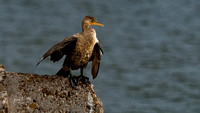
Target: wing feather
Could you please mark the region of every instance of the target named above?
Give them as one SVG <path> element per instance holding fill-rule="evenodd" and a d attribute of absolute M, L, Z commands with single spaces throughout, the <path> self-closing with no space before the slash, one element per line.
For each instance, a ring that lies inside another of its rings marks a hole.
<path fill-rule="evenodd" d="M 43 61 L 43 60 L 49 56 L 51 57 L 50 60 L 54 62 L 59 61 L 63 56 L 64 55 L 68 55 L 74 48 L 76 44 L 77 38 L 78 37 L 69 37 L 67 38 L 66 38 L 62 41 L 59 43 L 55 45 L 51 48 L 43 55 L 39 61 L 36 66 L 40 64 L 39 63 Z"/>
<path fill-rule="evenodd" d="M 92 62 L 92 68 L 91 73 L 93 77 L 94 80 L 96 77 L 97 77 L 100 65 L 101 57 L 101 53 L 103 53 L 103 51 L 100 46 L 99 43 L 96 43 L 93 50 L 93 53 L 90 59 Z"/>

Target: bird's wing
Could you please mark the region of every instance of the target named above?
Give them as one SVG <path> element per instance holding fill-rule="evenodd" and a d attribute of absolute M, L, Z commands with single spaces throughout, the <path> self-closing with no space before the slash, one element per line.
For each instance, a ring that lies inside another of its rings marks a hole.
<path fill-rule="evenodd" d="M 99 43 L 96 43 L 94 47 L 92 55 L 90 59 L 91 62 L 92 60 L 92 68 L 91 73 L 93 77 L 94 80 L 97 76 L 99 70 L 101 58 L 101 53 L 103 53 L 103 51 L 100 46 Z"/>
<path fill-rule="evenodd" d="M 68 55 L 74 48 L 76 44 L 77 38 L 78 37 L 69 37 L 67 38 L 66 38 L 62 41 L 59 43 L 55 45 L 51 48 L 43 55 L 39 61 L 36 66 L 40 64 L 39 63 L 49 56 L 49 54 L 51 58 L 49 59 L 54 62 L 55 62 L 60 60 L 63 56 L 64 55 Z"/>

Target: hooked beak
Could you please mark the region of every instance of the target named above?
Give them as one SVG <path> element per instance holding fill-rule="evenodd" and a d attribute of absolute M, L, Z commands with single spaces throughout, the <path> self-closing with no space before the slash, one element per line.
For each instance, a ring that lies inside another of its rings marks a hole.
<path fill-rule="evenodd" d="M 96 22 L 90 22 L 91 25 L 97 25 L 103 27 L 104 25 L 100 23 Z"/>

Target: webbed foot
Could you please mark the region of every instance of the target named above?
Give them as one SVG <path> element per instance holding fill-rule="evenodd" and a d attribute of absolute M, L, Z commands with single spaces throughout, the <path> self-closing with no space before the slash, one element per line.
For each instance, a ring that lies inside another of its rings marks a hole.
<path fill-rule="evenodd" d="M 87 84 L 91 84 L 88 77 L 82 76 L 84 75 L 79 75 L 77 78 L 77 83 L 89 85 Z"/>

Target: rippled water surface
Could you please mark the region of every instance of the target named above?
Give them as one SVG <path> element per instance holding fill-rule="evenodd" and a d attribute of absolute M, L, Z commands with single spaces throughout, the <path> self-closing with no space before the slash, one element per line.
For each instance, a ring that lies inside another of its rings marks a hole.
<path fill-rule="evenodd" d="M 11 71 L 29 73 L 46 74 L 53 75 L 58 71 L 62 64 L 63 60 L 53 64 L 49 60 L 45 60 L 35 69 L 35 65 L 44 52 L 52 46 L 62 40 L 66 37 L 81 31 L 80 23 L 85 15 L 93 15 L 99 22 L 104 24 L 104 27 L 94 26 L 97 32 L 97 36 L 105 53 L 102 57 L 102 61 L 100 71 L 98 77 L 94 80 L 90 77 L 98 97 L 102 100 L 105 113 L 200 113 L 200 32 L 200 0 L 138 0 L 116 1 L 112 0 L 108 1 L 104 0 L 98 1 L 83 0 L 79 1 L 71 0 L 51 0 L 47 1 L 41 0 L 0 0 L 0 52 L 0 64 L 5 65 L 7 71 Z M 91 65 L 84 70 L 85 75 L 90 76 Z M 74 71 L 73 74 L 79 74 L 79 71 Z"/>

